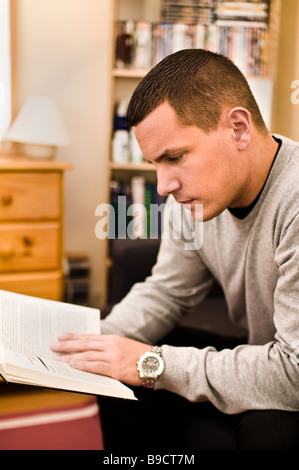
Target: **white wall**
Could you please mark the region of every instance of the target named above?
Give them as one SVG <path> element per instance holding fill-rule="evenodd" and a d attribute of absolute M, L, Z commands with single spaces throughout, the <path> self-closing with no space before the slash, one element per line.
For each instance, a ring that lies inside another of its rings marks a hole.
<path fill-rule="evenodd" d="M 10 42 L 11 38 L 10 33 L 10 17 L 9 4 L 8 0 L 0 0 L 0 29 L 1 33 L 0 50 L 0 142 L 11 120 L 11 53 Z M 1 142 L 0 147 L 1 149 Z"/>
<path fill-rule="evenodd" d="M 18 102 L 19 108 L 32 93 L 53 97 L 62 111 L 72 140 L 71 146 L 59 149 L 57 159 L 71 162 L 73 169 L 65 175 L 65 251 L 88 253 L 92 260 L 92 304 L 100 305 L 103 288 L 104 252 L 104 242 L 96 239 L 94 230 L 96 222 L 95 207 L 102 202 L 106 202 L 108 192 L 107 185 L 107 159 L 109 118 L 107 119 L 110 103 L 109 98 L 110 42 L 111 14 L 111 0 L 18 0 L 17 9 L 17 36 Z"/>

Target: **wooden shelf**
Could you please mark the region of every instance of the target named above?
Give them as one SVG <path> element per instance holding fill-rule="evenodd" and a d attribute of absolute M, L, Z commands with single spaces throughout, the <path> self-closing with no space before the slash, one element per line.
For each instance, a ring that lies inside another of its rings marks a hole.
<path fill-rule="evenodd" d="M 128 171 L 149 171 L 154 172 L 156 171 L 155 166 L 149 163 L 144 162 L 136 164 L 132 163 L 122 164 L 111 162 L 109 167 L 113 170 Z"/>
<path fill-rule="evenodd" d="M 112 72 L 112 76 L 116 78 L 128 78 L 133 79 L 131 78 L 141 79 L 147 74 L 149 70 L 133 69 L 113 69 Z M 249 79 L 271 79 L 271 78 L 270 74 L 266 74 L 264 75 L 247 75 L 246 78 Z"/>
<path fill-rule="evenodd" d="M 139 79 L 144 77 L 147 74 L 148 70 L 140 69 L 113 69 L 112 72 L 113 77 L 128 78 L 135 78 Z"/>

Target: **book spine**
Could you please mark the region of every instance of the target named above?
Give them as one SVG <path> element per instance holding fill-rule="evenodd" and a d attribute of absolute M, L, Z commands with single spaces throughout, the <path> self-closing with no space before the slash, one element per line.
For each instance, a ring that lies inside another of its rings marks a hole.
<path fill-rule="evenodd" d="M 135 50 L 133 66 L 137 69 L 150 69 L 152 62 L 152 26 L 150 22 L 142 21 L 136 23 L 134 37 L 134 48 Z"/>

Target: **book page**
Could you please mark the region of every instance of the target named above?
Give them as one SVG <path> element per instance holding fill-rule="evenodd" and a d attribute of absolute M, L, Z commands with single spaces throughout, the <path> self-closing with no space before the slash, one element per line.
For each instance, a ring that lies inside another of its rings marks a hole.
<path fill-rule="evenodd" d="M 7 350 L 5 353 L 6 373 L 9 381 L 49 387 L 68 390 L 80 391 L 84 393 L 103 394 L 119 397 L 132 399 L 136 399 L 131 389 L 113 378 L 90 373 L 72 368 L 66 363 L 52 360 L 42 357 L 29 356 L 25 354 Z"/>
<path fill-rule="evenodd" d="M 61 302 L 47 300 L 16 294 L 0 290 L 0 343 L 4 349 L 10 350 L 26 354 L 30 356 L 42 355 L 48 358 L 56 359 L 58 354 L 50 350 L 50 344 L 57 339 L 57 335 L 62 332 L 87 333 L 96 334 L 100 334 L 100 314 L 99 310 L 87 307 L 68 304 Z"/>
<path fill-rule="evenodd" d="M 5 371 L 5 350 L 3 344 L 0 339 L 0 384 L 3 378 L 6 382 L 7 381 Z"/>

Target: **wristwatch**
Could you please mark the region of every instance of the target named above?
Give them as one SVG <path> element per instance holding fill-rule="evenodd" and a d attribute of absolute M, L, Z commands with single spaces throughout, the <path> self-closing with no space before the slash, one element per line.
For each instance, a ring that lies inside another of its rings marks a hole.
<path fill-rule="evenodd" d="M 157 379 L 162 373 L 164 369 L 164 362 L 162 356 L 162 347 L 154 346 L 151 351 L 147 352 L 142 355 L 137 363 L 137 369 L 143 386 L 147 388 L 154 388 L 154 384 Z"/>

